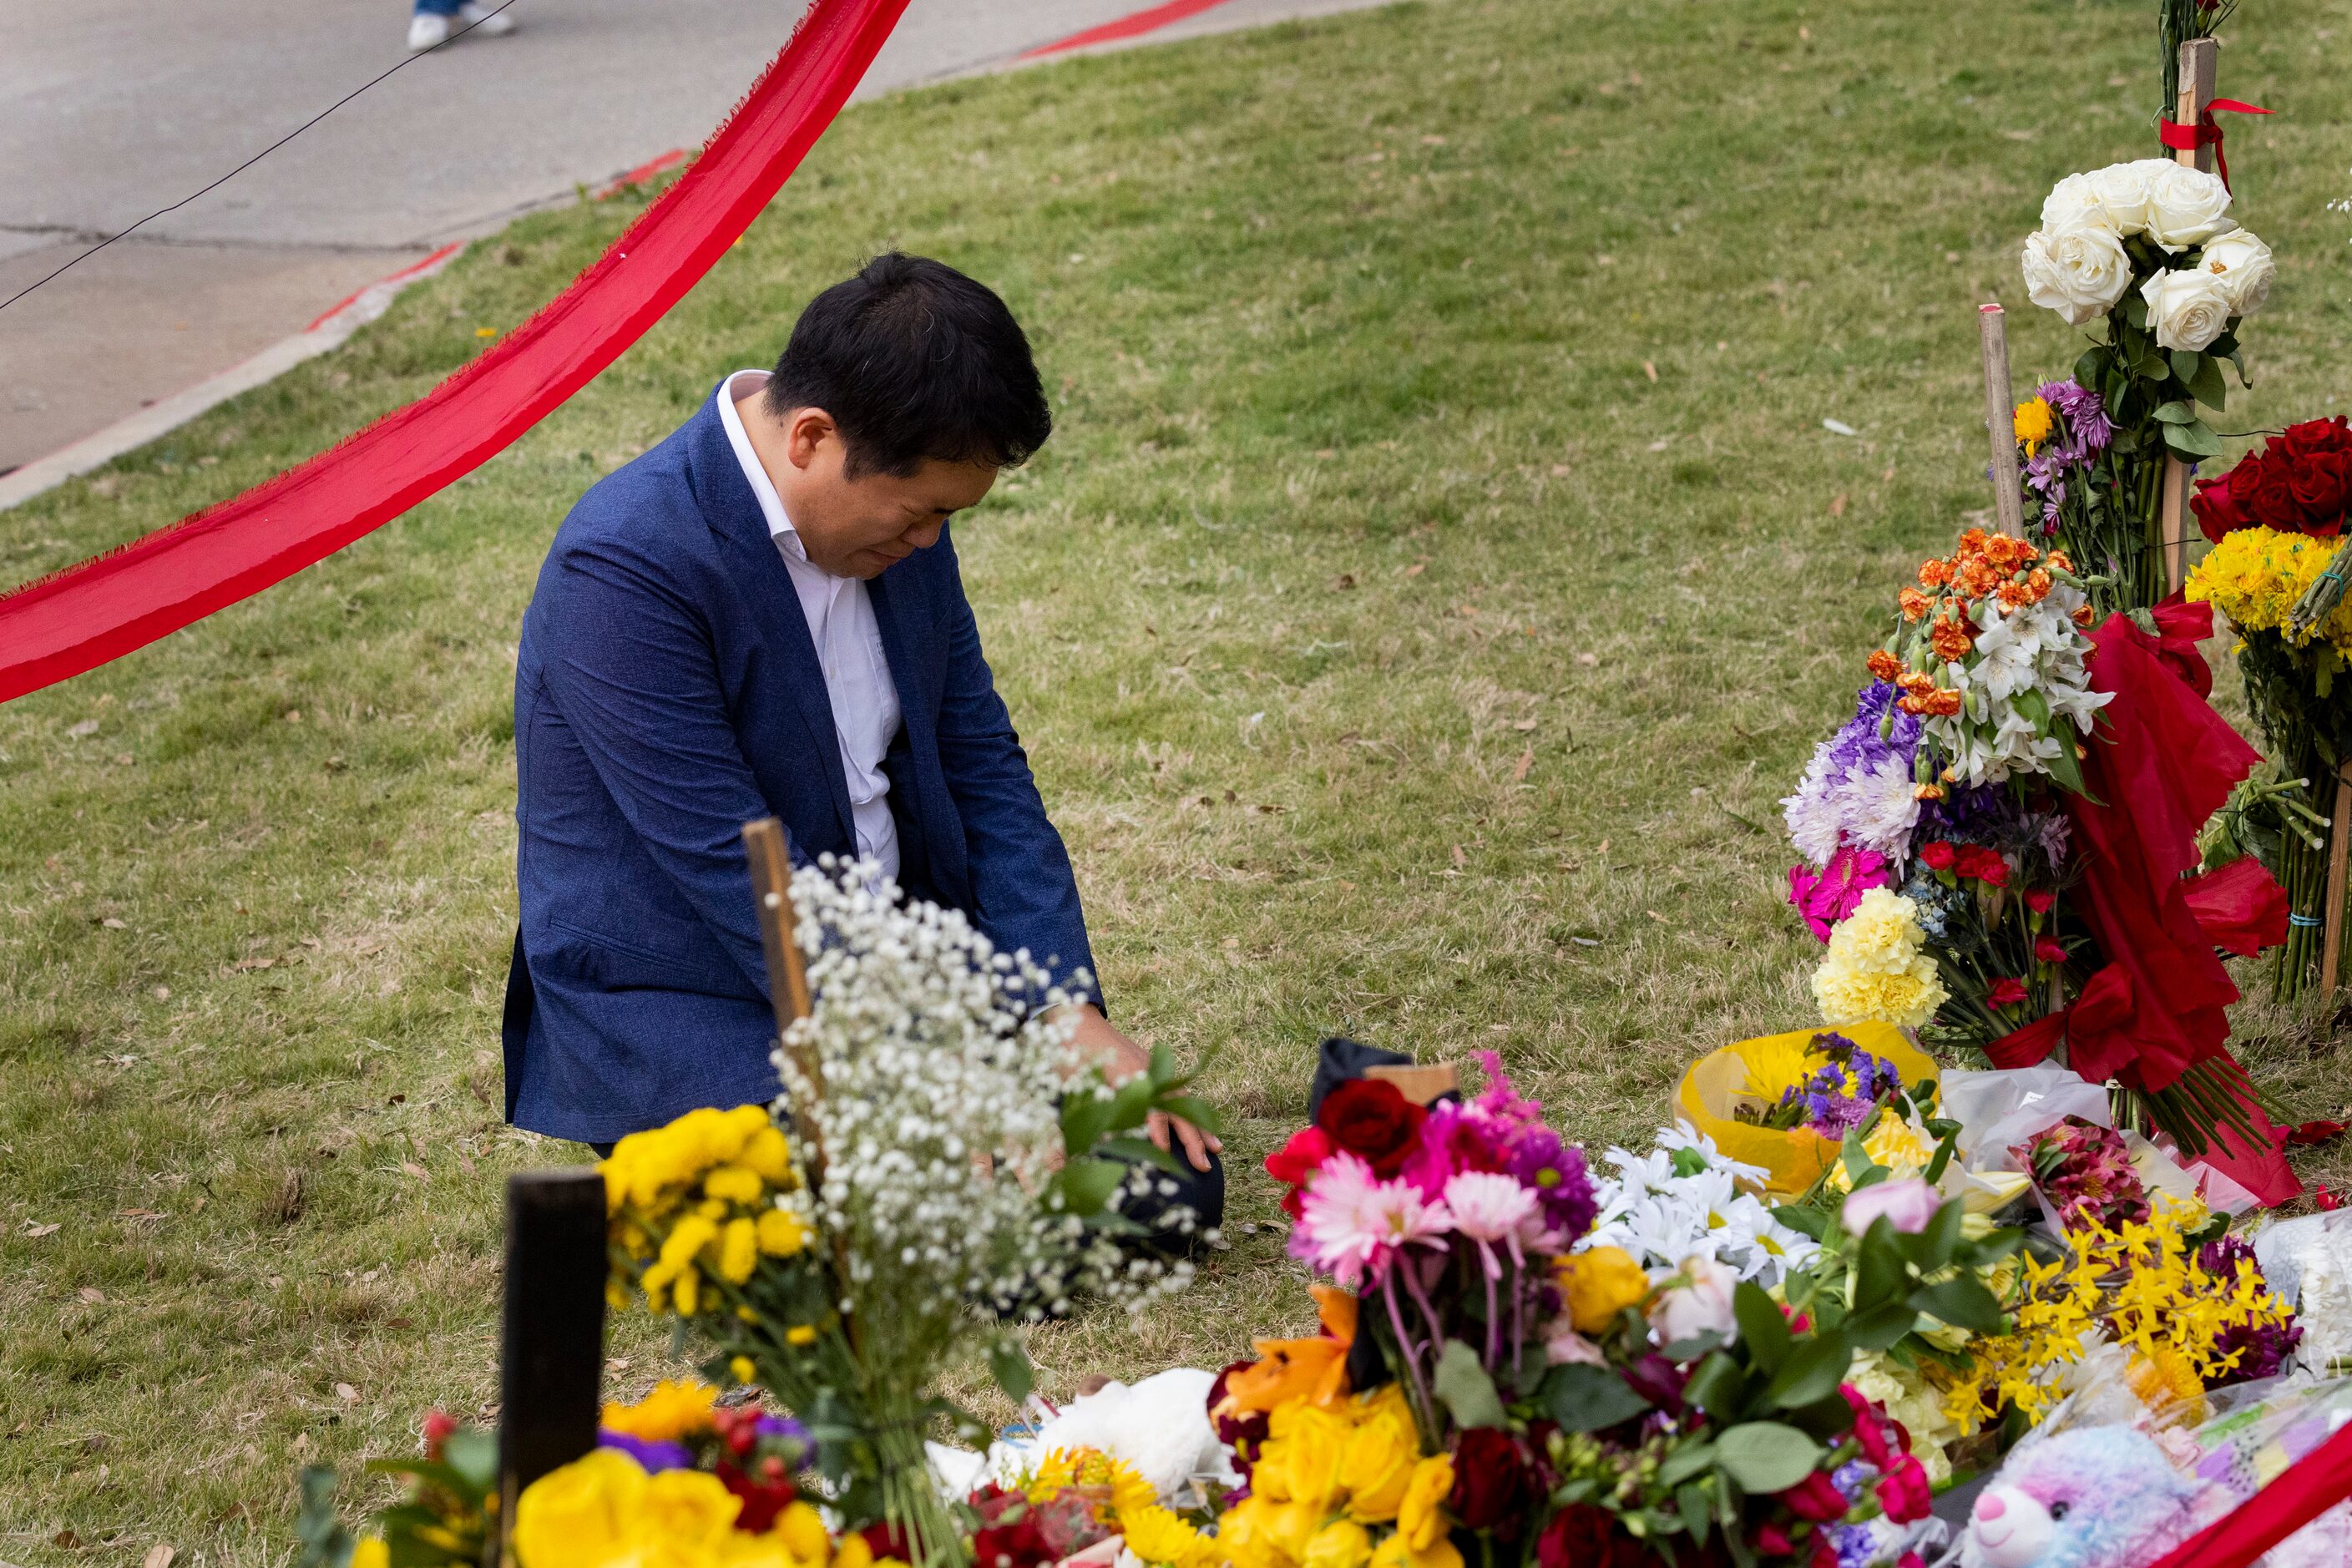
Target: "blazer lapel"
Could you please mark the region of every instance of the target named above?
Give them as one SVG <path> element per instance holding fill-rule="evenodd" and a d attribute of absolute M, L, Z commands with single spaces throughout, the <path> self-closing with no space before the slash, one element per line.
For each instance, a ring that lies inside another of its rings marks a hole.
<path fill-rule="evenodd" d="M 822 668 L 794 584 L 718 414 L 714 394 L 693 422 L 691 461 L 695 489 L 705 518 L 724 544 L 744 599 L 775 659 L 776 668 L 813 741 L 843 835 L 854 844 L 853 819 L 835 721 Z"/>

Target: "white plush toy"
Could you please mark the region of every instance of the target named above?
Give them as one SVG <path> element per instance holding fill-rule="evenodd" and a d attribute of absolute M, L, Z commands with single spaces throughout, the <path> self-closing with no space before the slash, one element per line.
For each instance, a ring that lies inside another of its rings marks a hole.
<path fill-rule="evenodd" d="M 2198 1525 L 2194 1482 L 2181 1475 L 2157 1442 L 2125 1426 L 2075 1427 L 2019 1447 L 1975 1503 L 1958 1557 L 1963 1568 L 2142 1568 L 2193 1533 Z"/>

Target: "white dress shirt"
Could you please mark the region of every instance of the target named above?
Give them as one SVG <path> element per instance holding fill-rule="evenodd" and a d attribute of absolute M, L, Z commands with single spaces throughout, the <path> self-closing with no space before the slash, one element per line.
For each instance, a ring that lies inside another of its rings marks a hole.
<path fill-rule="evenodd" d="M 901 861 L 895 824 L 887 798 L 889 784 L 881 763 L 900 724 L 901 711 L 865 581 L 830 574 L 812 563 L 747 435 L 736 402 L 760 392 L 769 378 L 767 371 L 742 370 L 728 377 L 718 393 L 719 412 L 727 435 L 789 573 L 815 648 L 829 699 L 852 810 L 857 850 L 879 862 L 886 876 L 896 878 Z"/>

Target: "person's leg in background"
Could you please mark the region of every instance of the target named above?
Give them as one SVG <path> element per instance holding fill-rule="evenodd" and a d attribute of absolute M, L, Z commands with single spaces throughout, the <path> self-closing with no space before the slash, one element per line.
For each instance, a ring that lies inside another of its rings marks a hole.
<path fill-rule="evenodd" d="M 463 30 L 474 37 L 495 37 L 512 32 L 516 24 L 510 12 L 500 12 L 494 0 L 488 5 L 479 0 L 415 0 L 406 45 L 412 52 L 436 47 Z"/>

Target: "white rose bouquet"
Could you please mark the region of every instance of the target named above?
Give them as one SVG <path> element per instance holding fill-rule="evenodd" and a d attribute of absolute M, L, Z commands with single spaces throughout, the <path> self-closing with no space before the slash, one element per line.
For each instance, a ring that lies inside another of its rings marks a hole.
<path fill-rule="evenodd" d="M 2201 412 L 2225 407 L 2224 360 L 2246 381 L 2239 326 L 2265 305 L 2276 270 L 2270 248 L 2232 217 L 2231 192 L 2216 175 L 2160 158 L 2125 163 L 2061 180 L 2042 205 L 2042 227 L 2026 240 L 2021 265 L 2031 299 L 2079 328 L 2104 321 L 2105 332 L 2079 356 L 2071 383 L 2096 405 L 2095 432 L 2111 433 L 2064 498 L 2054 489 L 2045 445 L 2052 433 L 2048 409 L 2021 410 L 2018 435 L 2022 458 L 2042 469 L 2027 479 L 2029 510 L 2043 510 L 2051 535 L 2066 510 L 2076 524 L 2067 542 L 2088 552 L 2084 564 L 2101 603 L 2134 608 L 2154 601 L 2165 589 L 2156 563 L 2164 459 L 2169 455 L 2189 463 L 2220 456 L 2221 438 Z"/>

